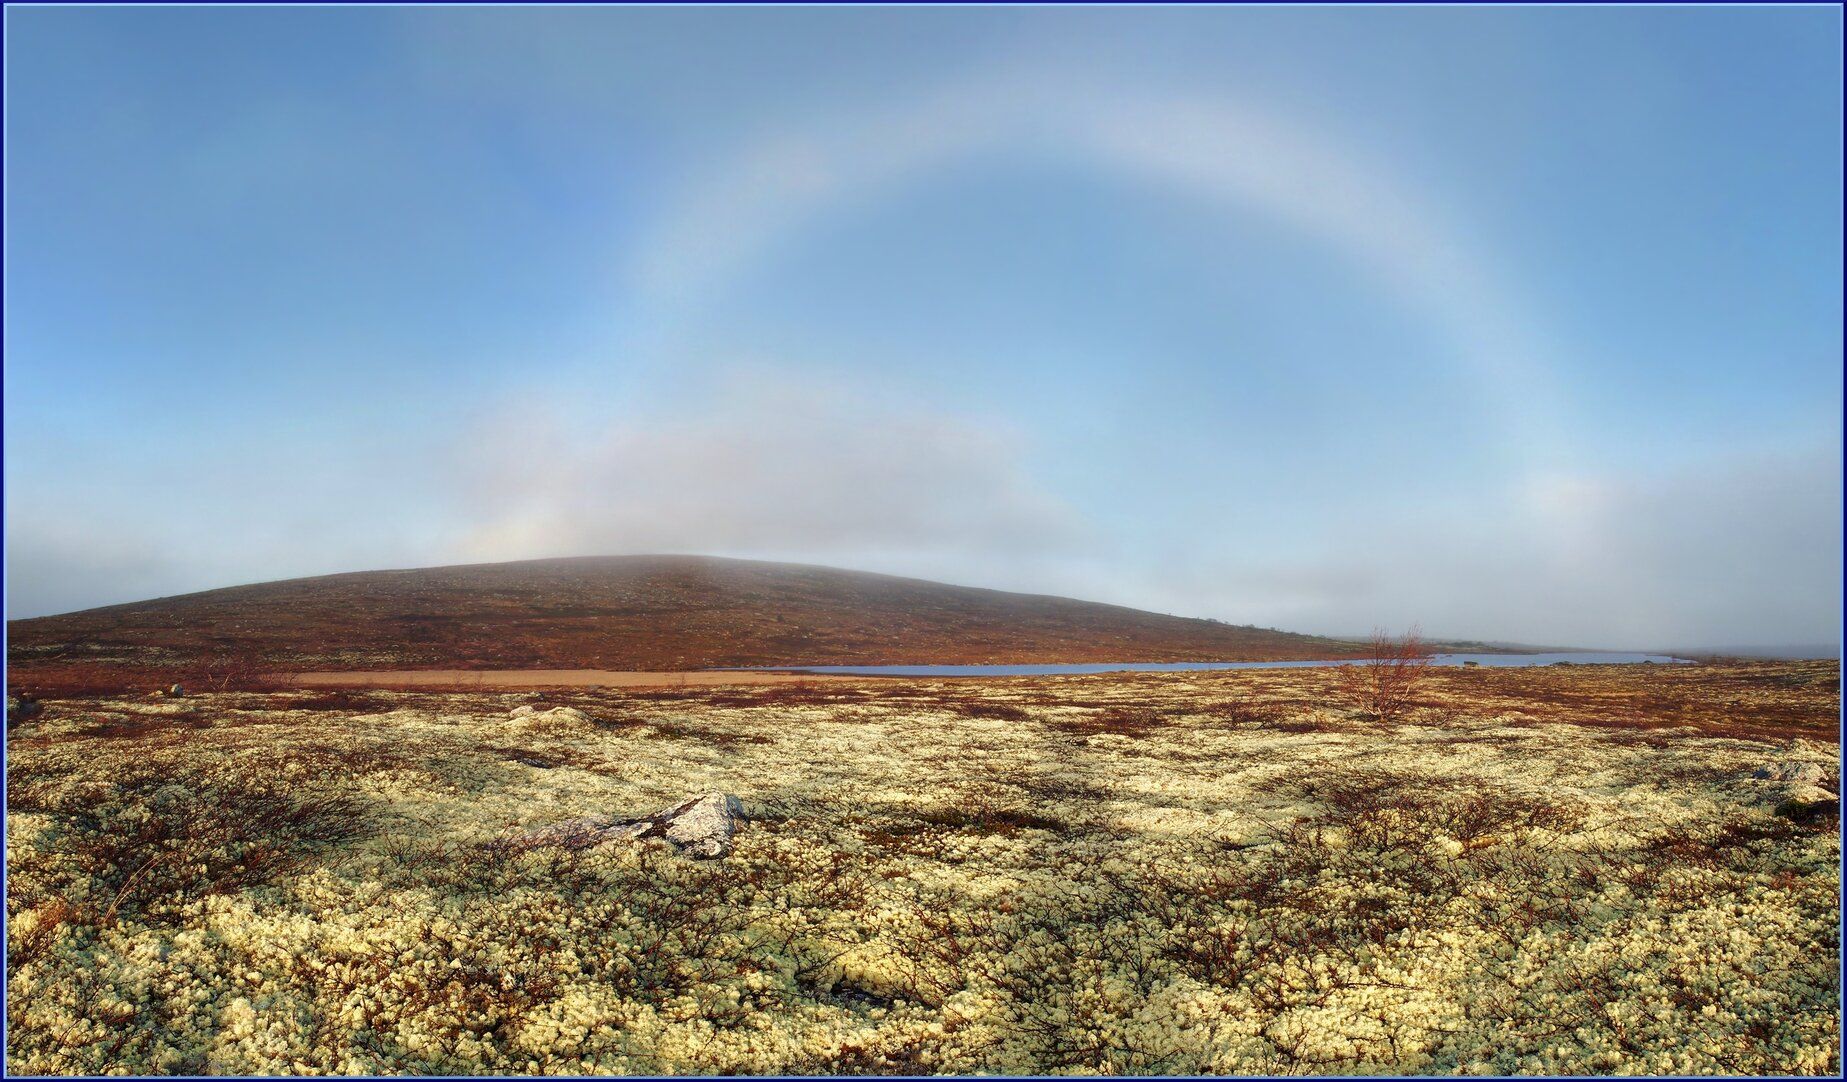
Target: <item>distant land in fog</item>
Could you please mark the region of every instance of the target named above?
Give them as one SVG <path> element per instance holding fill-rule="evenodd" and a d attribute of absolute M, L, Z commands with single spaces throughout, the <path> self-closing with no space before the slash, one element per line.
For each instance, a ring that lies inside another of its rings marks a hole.
<path fill-rule="evenodd" d="M 1062 597 L 1007 592 L 810 565 L 683 555 L 638 555 L 573 558 L 352 573 L 247 585 L 9 622 L 8 661 L 13 668 L 177 672 L 233 656 L 273 669 L 526 668 L 669 670 L 789 664 L 952 664 L 1062 662 L 1304 660 L 1351 656 L 1360 648 L 1355 642 L 1162 614 Z"/>
<path fill-rule="evenodd" d="M 1841 655 L 1840 644 L 1834 643 L 1780 646 L 1684 647 L 1659 651 L 1689 658 L 1720 657 L 1781 660 L 1839 659 Z"/>

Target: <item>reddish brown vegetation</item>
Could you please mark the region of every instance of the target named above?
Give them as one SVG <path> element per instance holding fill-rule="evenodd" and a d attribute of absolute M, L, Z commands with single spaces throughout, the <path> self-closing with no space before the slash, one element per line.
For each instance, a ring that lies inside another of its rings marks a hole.
<path fill-rule="evenodd" d="M 281 705 L 283 709 L 316 712 L 333 712 L 349 714 L 367 714 L 380 712 L 390 709 L 388 704 L 371 694 L 343 689 L 334 689 L 290 700 Z"/>
<path fill-rule="evenodd" d="M 843 703 L 864 702 L 869 698 L 865 690 L 848 684 L 839 684 L 801 682 L 763 687 L 725 687 L 711 688 L 701 699 L 712 706 L 772 706 L 823 705 Z"/>
<path fill-rule="evenodd" d="M 366 831 L 363 807 L 349 796 L 297 795 L 286 786 L 257 783 L 242 787 L 206 783 L 175 768 L 171 762 L 148 760 L 133 773 L 113 779 L 111 798 L 98 802 L 81 790 L 57 784 L 58 776 L 34 776 L 8 789 L 9 812 L 30 811 L 70 817 L 76 827 L 64 843 L 75 867 L 97 870 L 77 905 L 61 902 L 59 917 L 106 925 L 130 913 L 147 922 L 162 919 L 179 903 L 213 894 L 233 893 L 301 870 L 319 849 L 355 838 Z"/>
<path fill-rule="evenodd" d="M 994 720 L 1013 721 L 1023 721 L 1031 716 L 1028 710 L 1023 707 L 1011 703 L 992 701 L 951 701 L 942 705 L 964 716 Z"/>
<path fill-rule="evenodd" d="M 175 669 L 173 675 L 177 684 L 185 690 L 220 692 L 238 690 L 257 690 L 275 686 L 278 678 L 272 667 L 256 657 L 239 651 L 200 659 Z"/>
<path fill-rule="evenodd" d="M 1053 727 L 1078 735 L 1102 735 L 1141 736 L 1166 724 L 1165 718 L 1153 709 L 1137 707 L 1110 707 L 1100 711 L 1075 718 L 1052 722 Z"/>
<path fill-rule="evenodd" d="M 1363 661 L 1334 669 L 1336 683 L 1342 694 L 1378 720 L 1390 722 L 1402 716 L 1415 702 L 1418 689 L 1428 672 L 1430 659 L 1417 630 L 1413 628 L 1401 637 L 1393 637 L 1381 630 L 1374 632 Z"/>
<path fill-rule="evenodd" d="M 82 683 L 140 686 L 192 676 L 205 687 L 255 686 L 264 671 L 442 668 L 678 670 L 777 664 L 960 663 L 1304 659 L 1351 654 L 1352 644 L 1053 597 L 999 592 L 809 566 L 689 557 L 609 557 L 348 574 L 232 588 L 9 623 L 9 661 L 24 679 L 67 688 Z"/>
<path fill-rule="evenodd" d="M 77 735 L 87 737 L 128 738 L 143 738 L 155 736 L 170 736 L 187 730 L 205 728 L 210 722 L 191 712 L 175 714 L 130 715 L 107 718 L 79 728 Z"/>
<path fill-rule="evenodd" d="M 1225 698 L 1211 703 L 1205 712 L 1210 716 L 1241 725 L 1277 725 L 1286 711 L 1281 703 L 1258 698 L 1245 690 L 1234 690 Z"/>
<path fill-rule="evenodd" d="M 1599 666 L 1479 669 L 1429 669 L 1425 697 L 1469 706 L 1471 712 L 1511 714 L 1539 721 L 1559 720 L 1633 732 L 1637 742 L 1670 739 L 1658 729 L 1687 727 L 1714 736 L 1775 740 L 1796 736 L 1829 741 L 1838 740 L 1841 708 L 1839 663 L 1834 661 L 1744 662 L 1721 665 Z"/>

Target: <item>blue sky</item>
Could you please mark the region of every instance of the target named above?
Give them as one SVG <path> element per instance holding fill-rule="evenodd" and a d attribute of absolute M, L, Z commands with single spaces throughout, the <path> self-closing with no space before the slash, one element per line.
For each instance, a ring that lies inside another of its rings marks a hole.
<path fill-rule="evenodd" d="M 250 581 L 353 569 L 601 552 L 690 551 L 822 562 L 1338 634 L 1419 623 L 1430 633 L 1611 647 L 1834 642 L 1840 617 L 1841 23 L 1834 9 L 1425 9 L 11 9 L 7 10 L 6 453 L 9 617 Z"/>

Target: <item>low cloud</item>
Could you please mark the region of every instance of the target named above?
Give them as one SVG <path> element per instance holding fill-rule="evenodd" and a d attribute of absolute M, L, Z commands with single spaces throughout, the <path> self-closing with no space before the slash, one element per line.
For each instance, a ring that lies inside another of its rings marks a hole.
<path fill-rule="evenodd" d="M 66 611 L 176 593 L 192 587 L 183 567 L 161 556 L 140 537 L 125 537 L 102 531 L 72 528 L 68 520 L 21 524 L 17 520 L 8 527 L 6 612 L 10 618 Z"/>
<path fill-rule="evenodd" d="M 1217 606 L 1221 614 L 1294 629 L 1346 634 L 1419 623 L 1430 634 L 1563 645 L 1645 648 L 1820 645 L 1837 642 L 1841 608 L 1840 464 L 1830 449 L 1802 455 L 1728 459 L 1699 470 L 1658 474 L 1584 473 L 1546 477 L 1462 517 L 1447 511 L 1421 518 L 1417 510 L 1327 543 L 1298 562 L 1252 564 L 1232 553 L 1180 568 L 1149 582 L 1140 602 L 1168 606 L 1193 597 L 1195 610 Z"/>
<path fill-rule="evenodd" d="M 254 462 L 213 484 L 242 498 L 159 504 L 149 498 L 111 502 L 98 490 L 37 494 L 13 509 L 8 534 L 8 618 L 21 618 L 249 582 L 342 571 L 594 554 L 680 552 L 816 562 L 1008 587 L 1028 569 L 1087 543 L 1094 534 L 1070 507 L 1031 479 L 1026 441 L 1004 423 L 907 407 L 779 370 L 728 372 L 700 405 L 600 422 L 567 405 L 498 402 L 493 419 L 471 427 L 459 451 L 437 456 L 414 446 L 382 449 L 363 477 L 347 462 L 313 475 L 314 492 L 255 480 L 268 466 Z"/>
<path fill-rule="evenodd" d="M 369 568 L 607 553 L 689 552 L 814 562 L 1006 589 L 1044 592 L 1303 631 L 1346 635 L 1419 623 L 1430 635 L 1617 649 L 1823 645 L 1838 641 L 1841 584 L 1840 463 L 1831 446 L 1796 455 L 1718 458 L 1699 469 L 1647 473 L 1614 469 L 1557 474 L 1439 506 L 1407 501 L 1394 513 L 1367 513 L 1345 529 L 1272 518 L 1266 531 L 1212 529 L 1208 510 L 1171 505 L 1155 552 L 1117 524 L 1090 521 L 1036 479 L 1035 448 L 1010 427 L 977 414 L 947 415 L 778 371 L 727 377 L 700 405 L 597 423 L 567 409 L 501 408 L 499 421 L 477 427 L 457 455 L 375 465 L 375 492 L 342 513 L 293 513 L 294 489 L 219 515 L 40 495 L 10 508 L 8 615 L 14 618 L 271 578 Z"/>
<path fill-rule="evenodd" d="M 669 419 L 625 421 L 607 429 L 555 420 L 522 426 L 522 433 L 484 440 L 469 452 L 469 498 L 476 523 L 461 548 L 468 558 L 491 560 L 591 553 L 701 552 L 875 564 L 956 555 L 1047 553 L 1068 546 L 1084 533 L 1073 511 L 1029 480 L 1022 442 L 1007 429 L 969 419 L 896 409 L 838 390 L 746 378 L 705 406 Z"/>

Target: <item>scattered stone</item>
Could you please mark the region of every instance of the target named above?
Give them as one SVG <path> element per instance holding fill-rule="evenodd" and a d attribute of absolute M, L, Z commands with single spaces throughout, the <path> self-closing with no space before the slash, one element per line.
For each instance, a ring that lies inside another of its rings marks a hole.
<path fill-rule="evenodd" d="M 1783 761 L 1762 766 L 1755 771 L 1753 775 L 1755 779 L 1794 783 L 1813 786 L 1822 785 L 1826 780 L 1828 771 L 1822 766 L 1813 762 Z"/>
<path fill-rule="evenodd" d="M 1825 789 L 1809 786 L 1800 786 L 1774 808 L 1774 815 L 1802 825 L 1806 825 L 1831 817 L 1838 817 L 1840 808 L 1839 798 Z"/>
<path fill-rule="evenodd" d="M 743 806 L 735 796 L 721 793 L 711 793 L 690 800 L 656 817 L 662 828 L 662 836 L 694 857 L 710 858 L 721 857 L 729 853 L 737 822 L 745 817 Z"/>
<path fill-rule="evenodd" d="M 715 792 L 696 797 L 646 817 L 629 819 L 600 815 L 579 817 L 524 833 L 507 843 L 518 851 L 547 845 L 579 850 L 620 840 L 665 839 L 682 853 L 696 859 L 715 859 L 728 855 L 738 822 L 747 818 L 741 803 L 734 795 Z"/>
<path fill-rule="evenodd" d="M 1802 784 L 1791 784 L 1783 787 L 1782 795 L 1785 799 L 1806 802 L 1815 802 L 1836 799 L 1836 795 L 1831 789 L 1821 786 Z"/>
<path fill-rule="evenodd" d="M 889 1009 L 896 1003 L 895 999 L 844 981 L 837 984 L 825 995 L 837 1004 L 853 1009 L 866 1010 L 878 1010 Z"/>
<path fill-rule="evenodd" d="M 182 806 L 194 799 L 194 795 L 185 786 L 175 783 L 168 783 L 159 787 L 150 795 L 149 802 L 156 809 L 164 811 L 173 810 Z"/>
<path fill-rule="evenodd" d="M 9 727 L 34 716 L 42 711 L 42 705 L 34 700 L 27 696 L 16 696 L 8 695 L 7 699 L 6 712 L 6 720 Z"/>
<path fill-rule="evenodd" d="M 505 725 L 516 732 L 539 735 L 562 735 L 585 732 L 593 728 L 594 723 L 588 714 L 574 707 L 563 706 L 545 710 L 539 710 L 529 705 L 524 705 L 511 710 Z"/>

